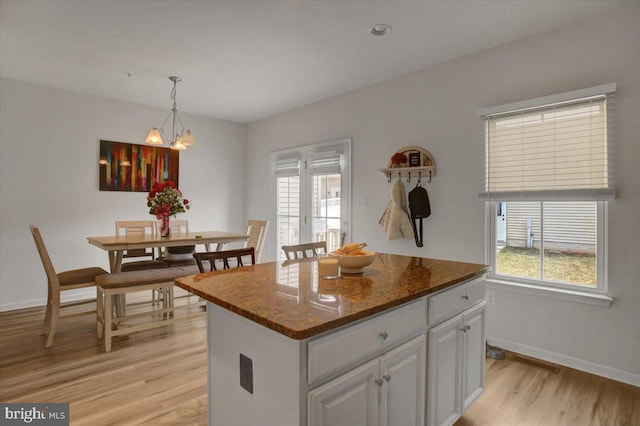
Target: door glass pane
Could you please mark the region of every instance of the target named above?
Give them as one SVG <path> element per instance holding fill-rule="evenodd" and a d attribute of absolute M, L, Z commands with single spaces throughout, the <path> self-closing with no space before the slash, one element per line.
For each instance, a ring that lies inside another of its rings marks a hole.
<path fill-rule="evenodd" d="M 597 218 L 597 202 L 544 202 L 543 207 L 544 253 L 544 280 L 585 286 L 595 288 L 597 279 L 596 270 Z"/>
<path fill-rule="evenodd" d="M 496 274 L 535 279 L 541 279 L 540 246 L 540 202 L 503 202 L 497 204 L 495 221 L 496 239 Z"/>
<path fill-rule="evenodd" d="M 300 240 L 300 180 L 299 176 L 293 176 L 291 177 L 283 177 L 277 178 L 277 244 L 280 261 L 285 259 L 284 253 L 279 248 L 283 245 L 299 244 Z"/>
<path fill-rule="evenodd" d="M 313 175 L 312 180 L 312 241 L 326 241 L 328 251 L 332 251 L 340 247 L 341 243 L 341 174 L 332 174 L 330 175 Z"/>

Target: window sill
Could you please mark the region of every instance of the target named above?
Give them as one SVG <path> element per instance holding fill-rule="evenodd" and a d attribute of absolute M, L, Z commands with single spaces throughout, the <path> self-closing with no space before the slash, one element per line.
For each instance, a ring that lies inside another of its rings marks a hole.
<path fill-rule="evenodd" d="M 503 280 L 488 278 L 486 281 L 489 288 L 512 291 L 524 294 L 528 294 L 573 302 L 593 305 L 607 307 L 611 305 L 613 298 L 607 295 L 582 291 L 554 288 Z"/>

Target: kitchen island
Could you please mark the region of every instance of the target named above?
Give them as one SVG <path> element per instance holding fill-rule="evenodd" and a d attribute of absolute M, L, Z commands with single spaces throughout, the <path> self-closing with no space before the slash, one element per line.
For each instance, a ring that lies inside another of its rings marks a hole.
<path fill-rule="evenodd" d="M 175 284 L 208 300 L 209 425 L 358 425 L 449 424 L 453 423 L 484 389 L 484 265 L 378 253 L 374 261 L 362 274 L 345 275 L 333 280 L 320 279 L 315 260 L 262 264 L 180 278 Z"/>

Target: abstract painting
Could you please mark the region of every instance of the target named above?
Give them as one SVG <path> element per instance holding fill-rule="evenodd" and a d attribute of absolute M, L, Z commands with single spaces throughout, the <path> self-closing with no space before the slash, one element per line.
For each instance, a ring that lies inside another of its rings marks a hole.
<path fill-rule="evenodd" d="M 99 169 L 99 190 L 107 191 L 149 192 L 155 182 L 173 181 L 178 187 L 179 151 L 167 148 L 110 141 L 100 140 Z"/>

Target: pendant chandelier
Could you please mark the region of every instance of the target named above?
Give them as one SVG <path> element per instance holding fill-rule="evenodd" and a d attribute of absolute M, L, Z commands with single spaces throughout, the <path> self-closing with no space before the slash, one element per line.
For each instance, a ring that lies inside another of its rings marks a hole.
<path fill-rule="evenodd" d="M 171 96 L 173 103 L 171 111 L 160 127 L 151 129 L 144 143 L 155 145 L 162 145 L 166 140 L 172 149 L 180 150 L 184 150 L 188 147 L 196 144 L 192 131 L 189 129 L 185 129 L 178 113 L 176 101 L 176 84 L 181 81 L 181 77 L 171 76 L 168 78 L 173 82 L 173 86 Z M 171 117 L 171 137 L 167 137 L 164 126 Z"/>

